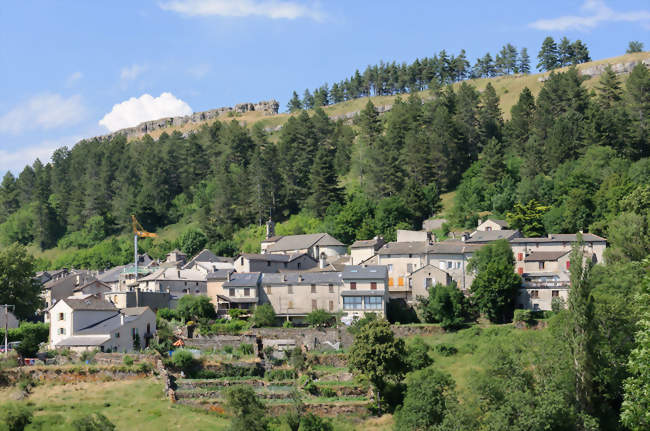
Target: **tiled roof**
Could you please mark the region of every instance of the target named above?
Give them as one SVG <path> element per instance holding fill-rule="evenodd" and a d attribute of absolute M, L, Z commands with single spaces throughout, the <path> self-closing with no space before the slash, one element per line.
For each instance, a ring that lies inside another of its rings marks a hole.
<path fill-rule="evenodd" d="M 386 242 L 381 238 L 372 238 L 374 239 L 364 240 L 358 240 L 353 243 L 350 247 L 353 248 L 361 248 L 372 247 L 376 249 L 377 249 L 382 246 Z"/>
<path fill-rule="evenodd" d="M 266 273 L 262 274 L 261 285 L 271 285 L 275 284 L 280 285 L 293 284 L 291 285 L 310 284 L 334 284 L 341 283 L 341 272 L 309 272 L 307 273 Z"/>
<path fill-rule="evenodd" d="M 516 230 L 510 230 L 504 229 L 506 230 L 479 231 L 475 231 L 470 238 L 465 241 L 467 243 L 488 242 L 495 241 L 500 239 L 504 239 L 509 240 L 521 234 Z"/>
<path fill-rule="evenodd" d="M 317 233 L 315 234 L 291 235 L 282 237 L 276 242 L 268 247 L 268 251 L 275 252 L 307 249 L 315 245 L 324 246 L 345 246 L 340 242 L 327 233 Z"/>
<path fill-rule="evenodd" d="M 257 272 L 250 273 L 233 273 L 230 280 L 225 282 L 223 285 L 224 288 L 235 287 L 257 287 L 258 282 L 260 278 L 261 273 Z"/>
<path fill-rule="evenodd" d="M 61 300 L 74 310 L 83 310 L 106 311 L 117 311 L 116 307 L 109 302 L 104 300 L 92 297 L 84 298 L 76 299 L 78 298 L 69 297 Z"/>
<path fill-rule="evenodd" d="M 387 267 L 384 265 L 370 265 L 366 266 L 354 265 L 346 265 L 343 270 L 342 277 L 344 280 L 349 279 L 383 279 L 387 277 Z"/>
<path fill-rule="evenodd" d="M 206 275 L 204 272 L 192 269 L 161 268 L 156 271 L 138 280 L 139 281 L 156 281 L 161 280 L 184 281 L 206 281 Z"/>
<path fill-rule="evenodd" d="M 577 234 L 550 234 L 546 237 L 526 238 L 515 238 L 510 240 L 511 243 L 521 244 L 522 243 L 538 243 L 561 242 L 577 242 Z M 585 233 L 581 236 L 583 236 L 583 241 L 588 242 L 605 242 L 606 238 L 601 237 L 594 234 Z"/>
<path fill-rule="evenodd" d="M 525 257 L 525 261 L 529 262 L 538 261 L 554 261 L 567 254 L 571 252 L 568 250 L 563 251 L 536 251 Z"/>
<path fill-rule="evenodd" d="M 236 271 L 233 269 L 221 269 L 214 271 L 207 274 L 207 280 L 223 280 L 227 279 L 228 273 L 233 273 Z"/>
<path fill-rule="evenodd" d="M 99 346 L 106 342 L 110 340 L 110 335 L 104 335 L 100 336 L 74 336 L 68 337 L 56 343 L 57 348 L 58 347 L 89 346 Z"/>
<path fill-rule="evenodd" d="M 383 246 L 377 253 L 381 255 L 398 254 L 424 254 L 428 251 L 429 243 L 425 241 L 416 241 L 414 242 L 391 242 Z"/>

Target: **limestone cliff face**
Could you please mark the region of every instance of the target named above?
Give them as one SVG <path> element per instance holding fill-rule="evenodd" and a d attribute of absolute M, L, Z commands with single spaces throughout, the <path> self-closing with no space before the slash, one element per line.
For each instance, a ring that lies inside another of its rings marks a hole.
<path fill-rule="evenodd" d="M 233 107 L 225 107 L 194 113 L 192 115 L 176 117 L 170 117 L 144 122 L 136 126 L 119 130 L 99 137 L 101 139 L 109 139 L 119 135 L 124 135 L 128 138 L 137 136 L 141 136 L 156 130 L 171 127 L 179 127 L 189 123 L 198 123 L 214 119 L 230 113 L 243 113 L 253 111 L 263 112 L 266 115 L 277 115 L 279 108 L 279 103 L 275 100 L 269 100 L 256 103 L 242 103 L 238 104 Z"/>
<path fill-rule="evenodd" d="M 641 60 L 618 63 L 609 63 L 580 68 L 578 73 L 583 76 L 596 77 L 601 76 L 609 65 L 616 74 L 621 74 L 630 73 L 636 65 L 640 63 L 650 68 L 650 58 Z M 545 75 L 538 78 L 538 81 L 543 82 L 548 79 L 548 75 Z"/>

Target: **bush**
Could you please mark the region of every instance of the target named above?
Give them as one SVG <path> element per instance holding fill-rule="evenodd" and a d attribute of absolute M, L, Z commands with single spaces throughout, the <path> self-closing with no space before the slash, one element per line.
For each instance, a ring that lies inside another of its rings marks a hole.
<path fill-rule="evenodd" d="M 294 326 L 292 322 L 288 320 L 284 322 L 282 326 L 284 327 L 282 328 L 293 328 Z"/>
<path fill-rule="evenodd" d="M 303 368 L 305 363 L 305 356 L 300 347 L 297 346 L 292 349 L 286 352 L 290 364 L 294 369 L 299 370 Z"/>
<path fill-rule="evenodd" d="M 300 425 L 297 431 L 333 431 L 333 427 L 330 421 L 322 418 L 311 413 L 307 413 L 301 417 L 300 421 Z"/>
<path fill-rule="evenodd" d="M 565 300 L 561 297 L 557 296 L 558 297 L 553 297 L 551 303 L 551 307 L 552 311 L 556 313 L 561 311 L 565 309 L 566 308 L 566 304 Z"/>
<path fill-rule="evenodd" d="M 270 304 L 265 304 L 255 307 L 252 319 L 252 322 L 255 327 L 266 327 L 275 325 L 276 316 L 275 312 Z"/>
<path fill-rule="evenodd" d="M 265 373 L 265 378 L 270 381 L 274 381 L 291 380 L 295 379 L 297 377 L 297 373 L 293 370 L 289 369 L 274 369 Z"/>
<path fill-rule="evenodd" d="M 72 422 L 72 428 L 76 431 L 112 431 L 115 429 L 115 425 L 108 420 L 103 414 L 99 413 L 93 413 L 77 419 Z"/>
<path fill-rule="evenodd" d="M 392 299 L 388 302 L 387 311 L 387 319 L 392 323 L 400 323 L 402 324 L 415 323 L 419 322 L 417 315 L 412 307 L 409 306 L 404 300 L 400 299 Z"/>
<path fill-rule="evenodd" d="M 207 296 L 184 295 L 178 302 L 177 312 L 179 316 L 183 318 L 187 321 L 193 319 L 197 320 L 203 318 L 212 319 L 216 317 L 216 313 L 213 305 Z"/>
<path fill-rule="evenodd" d="M 19 355 L 23 358 L 35 357 L 38 352 L 40 343 L 42 342 L 42 339 L 39 328 L 31 327 L 29 328 L 25 328 L 22 332 L 22 339 L 19 345 L 15 349 Z"/>
<path fill-rule="evenodd" d="M 378 315 L 375 313 L 367 313 L 360 319 L 355 319 L 351 325 L 349 326 L 348 331 L 351 335 L 355 336 L 368 324 L 378 320 Z"/>
<path fill-rule="evenodd" d="M 181 251 L 189 256 L 194 256 L 204 248 L 207 242 L 207 238 L 205 234 L 200 230 L 194 228 L 190 228 L 183 232 L 176 242 Z"/>
<path fill-rule="evenodd" d="M 253 346 L 252 344 L 245 343 L 241 343 L 239 347 L 239 351 L 243 354 L 241 355 L 252 355 L 254 351 Z"/>
<path fill-rule="evenodd" d="M 179 320 L 180 317 L 176 311 L 168 308 L 162 308 L 158 310 L 156 314 L 159 319 L 163 319 L 168 321 L 175 320 Z"/>
<path fill-rule="evenodd" d="M 123 358 L 123 363 L 128 366 L 132 366 L 134 362 L 133 357 L 132 359 L 129 355 L 125 355 Z"/>
<path fill-rule="evenodd" d="M 434 346 L 433 349 L 437 352 L 443 356 L 447 356 L 446 357 L 455 355 L 458 351 L 457 348 L 451 345 L 445 343 L 441 343 Z"/>
<path fill-rule="evenodd" d="M 185 374 L 190 374 L 196 364 L 196 361 L 193 356 L 191 352 L 183 349 L 178 349 L 173 352 L 172 356 L 171 361 L 174 367 L 185 372 Z"/>
<path fill-rule="evenodd" d="M 228 354 L 232 354 L 234 349 L 233 346 L 227 345 L 223 347 L 223 351 Z"/>
<path fill-rule="evenodd" d="M 419 300 L 423 318 L 429 323 L 440 323 L 444 329 L 456 329 L 460 327 L 465 323 L 469 316 L 469 304 L 463 293 L 454 284 L 445 286 L 440 284 L 437 284 L 429 289 L 429 298 Z"/>
<path fill-rule="evenodd" d="M 333 326 L 336 322 L 336 318 L 333 314 L 321 309 L 318 309 L 311 312 L 306 316 L 305 321 L 307 323 L 312 327 L 329 327 Z"/>
<path fill-rule="evenodd" d="M 228 314 L 231 318 L 232 319 L 239 319 L 243 316 L 249 313 L 248 312 L 247 310 L 237 308 L 233 308 L 228 310 Z"/>
<path fill-rule="evenodd" d="M 514 311 L 514 315 L 513 320 L 515 322 L 523 322 L 529 324 L 534 321 L 532 312 L 533 311 L 529 310 L 518 309 Z"/>
<path fill-rule="evenodd" d="M 416 337 L 413 341 L 407 348 L 407 362 L 409 366 L 410 370 L 417 370 L 425 368 L 429 366 L 433 363 L 433 359 L 429 355 L 428 353 L 430 349 L 429 345 L 424 342 L 420 337 Z"/>
<path fill-rule="evenodd" d="M 32 410 L 24 404 L 11 402 L 5 404 L 0 407 L 0 423 L 5 425 L 8 431 L 21 431 L 32 422 L 33 416 Z"/>
<path fill-rule="evenodd" d="M 232 386 L 226 392 L 226 396 L 227 406 L 234 416 L 231 423 L 231 430 L 236 431 L 266 431 L 268 420 L 265 415 L 266 411 L 266 406 L 262 403 L 252 387 L 248 386 Z"/>

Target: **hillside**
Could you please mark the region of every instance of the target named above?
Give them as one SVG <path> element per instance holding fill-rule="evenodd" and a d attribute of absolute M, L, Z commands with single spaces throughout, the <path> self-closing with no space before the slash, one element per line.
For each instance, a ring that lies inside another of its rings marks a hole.
<path fill-rule="evenodd" d="M 500 99 L 500 106 L 505 119 L 510 119 L 510 108 L 515 104 L 520 93 L 527 86 L 536 97 L 539 92 L 545 79 L 549 76 L 550 72 L 525 75 L 521 74 L 507 75 L 490 78 L 474 79 L 462 81 L 474 86 L 481 92 L 489 82 L 494 86 Z M 650 65 L 650 52 L 643 52 L 624 55 L 580 64 L 576 66 L 578 70 L 585 74 L 593 73 L 584 83 L 585 87 L 590 89 L 594 87 L 598 81 L 599 75 L 593 74 L 594 70 L 603 65 L 617 65 L 628 66 L 632 63 L 643 61 Z M 250 127 L 258 123 L 268 129 L 275 129 L 285 123 L 289 117 L 296 114 L 282 113 L 270 116 L 267 112 L 259 111 L 250 111 L 229 116 L 224 114 L 217 119 L 221 121 L 230 121 L 236 119 Z M 377 106 L 392 105 L 398 96 L 372 96 L 372 97 L 355 99 L 323 107 L 324 111 L 332 118 L 343 117 L 350 114 L 358 112 L 363 108 L 369 99 Z M 192 123 L 188 123 L 178 127 L 174 126 L 148 133 L 156 140 L 163 132 L 170 133 L 177 131 L 184 133 L 188 133 L 214 121 L 214 119 Z M 426 90 L 418 93 L 423 99 L 427 99 L 430 93 Z M 556 72 L 565 72 L 569 68 L 559 68 Z M 625 79 L 629 70 L 620 74 Z M 457 83 L 453 86 L 458 87 L 461 83 Z M 129 139 L 137 139 L 136 135 Z M 402 99 L 407 96 L 401 94 Z"/>

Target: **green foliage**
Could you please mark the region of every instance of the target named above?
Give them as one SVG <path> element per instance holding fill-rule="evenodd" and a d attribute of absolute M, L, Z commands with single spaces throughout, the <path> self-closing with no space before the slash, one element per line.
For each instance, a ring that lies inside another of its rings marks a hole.
<path fill-rule="evenodd" d="M 39 324 L 33 324 L 23 323 L 19 329 L 22 336 L 20 343 L 16 348 L 16 350 L 20 356 L 24 358 L 29 357 L 35 357 L 37 352 L 38 352 L 40 343 L 47 341 L 49 333 L 44 335 L 44 330 L 47 325 Z"/>
<path fill-rule="evenodd" d="M 253 346 L 252 344 L 245 343 L 241 343 L 239 347 L 239 351 L 244 355 L 252 355 L 254 351 Z"/>
<path fill-rule="evenodd" d="M 129 366 L 133 365 L 134 361 L 129 355 L 125 355 L 123 358 L 123 363 L 128 366 Z"/>
<path fill-rule="evenodd" d="M 354 342 L 348 354 L 348 366 L 353 373 L 364 376 L 376 389 L 379 410 L 381 411 L 381 393 L 389 382 L 399 382 L 404 373 L 406 366 L 405 362 L 406 356 L 404 340 L 395 338 L 388 322 L 384 320 L 376 320 L 365 324 L 355 336 Z"/>
<path fill-rule="evenodd" d="M 231 427 L 232 431 L 263 431 L 267 429 L 266 408 L 251 386 L 232 386 L 226 390 L 226 398 L 227 406 L 233 416 Z"/>
<path fill-rule="evenodd" d="M 41 288 L 38 282 L 34 279 L 35 273 L 34 267 L 35 263 L 34 258 L 30 255 L 28 255 L 26 249 L 22 246 L 17 244 L 13 244 L 0 250 L 0 302 L 4 304 L 10 304 L 14 305 L 14 313 L 18 319 L 23 319 L 32 318 L 38 309 L 43 308 L 43 302 L 40 296 Z"/>
<path fill-rule="evenodd" d="M 437 284 L 429 289 L 429 294 L 428 298 L 420 298 L 419 308 L 424 320 L 428 323 L 440 323 L 444 329 L 459 329 L 468 319 L 470 314 L 469 309 L 469 303 L 462 292 L 454 284 L 446 286 Z"/>
<path fill-rule="evenodd" d="M 239 319 L 243 316 L 249 313 L 247 312 L 249 311 L 242 309 L 237 308 L 233 308 L 228 310 L 228 314 L 231 319 Z"/>
<path fill-rule="evenodd" d="M 468 265 L 469 271 L 474 270 L 478 272 L 471 285 L 472 298 L 481 313 L 485 314 L 492 322 L 507 322 L 512 317 L 517 291 L 521 284 L 521 279 L 514 271 L 514 257 L 507 241 L 499 240 L 478 250 L 471 259 Z"/>
<path fill-rule="evenodd" d="M 206 245 L 208 240 L 206 236 L 202 231 L 198 229 L 190 228 L 183 232 L 177 240 L 177 244 L 181 251 L 188 256 L 194 256 L 203 249 Z"/>
<path fill-rule="evenodd" d="M 388 302 L 387 309 L 387 319 L 392 323 L 400 323 L 402 324 L 415 323 L 419 322 L 418 317 L 414 309 L 410 306 L 403 300 L 393 299 Z"/>
<path fill-rule="evenodd" d="M 506 214 L 506 218 L 510 229 L 520 230 L 525 237 L 537 237 L 544 236 L 545 232 L 543 221 L 543 217 L 549 207 L 539 205 L 534 199 L 525 204 L 517 203 L 514 206 L 513 211 Z"/>
<path fill-rule="evenodd" d="M 321 309 L 317 309 L 309 313 L 305 318 L 305 322 L 312 327 L 330 327 L 336 323 L 336 318 L 333 314 Z"/>
<path fill-rule="evenodd" d="M 0 408 L 0 424 L 5 428 L 0 428 L 9 431 L 22 431 L 33 421 L 33 413 L 31 409 L 23 403 L 10 402 L 3 404 Z"/>
<path fill-rule="evenodd" d="M 627 48 L 626 53 L 633 53 L 642 52 L 643 50 L 643 43 L 638 41 L 630 41 Z"/>
<path fill-rule="evenodd" d="M 300 422 L 299 431 L 333 431 L 334 429 L 329 419 L 319 417 L 312 413 L 306 413 L 301 417 Z"/>
<path fill-rule="evenodd" d="M 530 310 L 529 310 L 518 309 L 514 311 L 514 313 L 513 321 L 516 322 L 530 323 L 534 320 L 533 317 L 532 311 Z"/>
<path fill-rule="evenodd" d="M 639 322 L 639 329 L 636 335 L 636 346 L 629 356 L 628 365 L 630 376 L 625 381 L 624 387 L 625 393 L 625 399 L 622 406 L 621 420 L 625 426 L 634 431 L 641 431 L 650 427 L 650 395 L 647 390 L 650 385 L 650 320 L 645 318 Z"/>
<path fill-rule="evenodd" d="M 443 356 L 452 356 L 458 353 L 458 349 L 454 346 L 443 343 L 439 343 L 434 346 L 433 349 L 435 351 Z"/>
<path fill-rule="evenodd" d="M 100 413 L 93 413 L 77 419 L 73 420 L 71 424 L 73 429 L 76 431 L 113 431 L 115 428 L 115 426 L 107 417 Z"/>
<path fill-rule="evenodd" d="M 216 313 L 213 305 L 207 296 L 184 295 L 178 302 L 176 313 L 181 317 L 187 321 L 192 319 L 197 320 L 204 318 L 210 319 L 216 317 Z"/>
<path fill-rule="evenodd" d="M 409 374 L 406 379 L 407 389 L 403 405 L 398 408 L 395 414 L 395 430 L 409 430 L 432 429 L 436 426 L 441 424 L 449 413 L 448 409 L 450 404 L 455 402 L 454 384 L 452 377 L 431 367 Z"/>
<path fill-rule="evenodd" d="M 407 347 L 407 356 L 406 361 L 410 370 L 419 370 L 430 366 L 433 362 L 432 358 L 430 357 L 428 353 L 430 349 L 429 345 L 424 342 L 420 337 L 416 337 Z"/>
<path fill-rule="evenodd" d="M 363 317 L 359 319 L 355 319 L 352 323 L 348 328 L 348 331 L 351 335 L 356 336 L 360 333 L 363 328 L 369 324 L 376 322 L 379 318 L 376 313 L 366 313 Z"/>
<path fill-rule="evenodd" d="M 174 367 L 185 372 L 185 374 L 190 374 L 193 369 L 196 365 L 196 361 L 190 351 L 183 349 L 177 349 L 172 353 L 171 361 Z"/>
<path fill-rule="evenodd" d="M 168 308 L 159 308 L 156 313 L 158 319 L 163 319 L 168 321 L 175 320 L 179 320 L 180 318 L 179 314 L 178 314 L 177 310 L 173 310 Z"/>
<path fill-rule="evenodd" d="M 275 312 L 270 304 L 264 304 L 256 306 L 251 319 L 252 324 L 256 327 L 266 327 L 275 326 L 276 318 Z"/>

